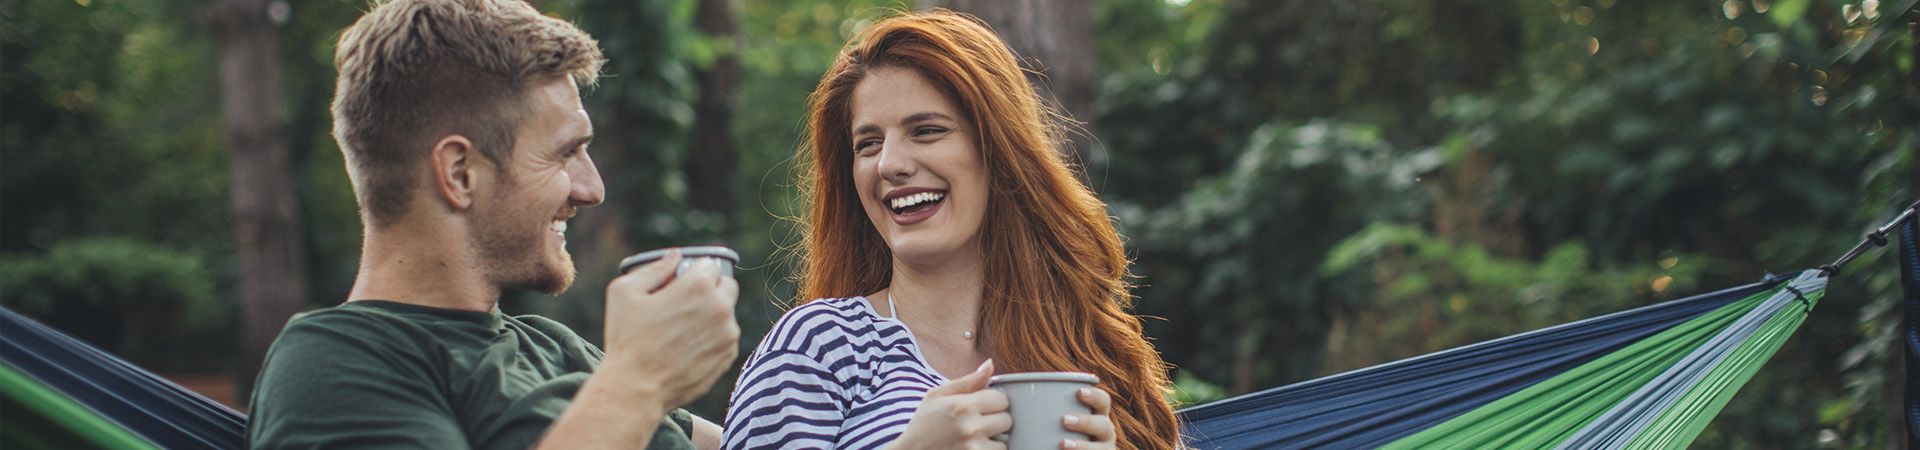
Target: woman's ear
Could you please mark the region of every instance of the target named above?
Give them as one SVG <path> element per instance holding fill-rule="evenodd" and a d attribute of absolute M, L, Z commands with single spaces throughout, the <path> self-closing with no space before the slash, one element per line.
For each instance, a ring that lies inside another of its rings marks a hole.
<path fill-rule="evenodd" d="M 475 197 L 476 177 L 479 173 L 477 165 L 486 163 L 470 140 L 460 135 L 449 135 L 436 142 L 429 156 L 435 191 L 448 207 L 456 211 L 470 208 Z"/>

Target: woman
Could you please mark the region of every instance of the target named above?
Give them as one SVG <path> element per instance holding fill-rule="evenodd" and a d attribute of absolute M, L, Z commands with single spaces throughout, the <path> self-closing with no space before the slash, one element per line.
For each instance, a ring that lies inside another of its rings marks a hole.
<path fill-rule="evenodd" d="M 983 387 L 992 372 L 1077 371 L 1098 375 L 1101 389 L 1084 389 L 1079 396 L 1096 414 L 1061 418 L 1066 428 L 1092 436 L 1091 442 L 1063 441 L 1062 448 L 1170 448 L 1178 445 L 1176 418 L 1163 398 L 1166 366 L 1143 337 L 1140 321 L 1126 311 L 1130 301 L 1126 256 L 1103 205 L 1076 177 L 1059 152 L 1062 134 L 1003 42 L 972 17 L 942 11 L 906 14 L 878 22 L 852 41 L 810 97 L 809 145 L 801 150 L 803 188 L 812 204 L 800 250 L 804 264 L 796 278 L 804 304 L 785 314 L 748 359 L 731 400 L 724 439 L 726 448 L 792 447 L 891 448 L 994 446 L 986 439 L 1009 428 L 1005 396 Z"/>

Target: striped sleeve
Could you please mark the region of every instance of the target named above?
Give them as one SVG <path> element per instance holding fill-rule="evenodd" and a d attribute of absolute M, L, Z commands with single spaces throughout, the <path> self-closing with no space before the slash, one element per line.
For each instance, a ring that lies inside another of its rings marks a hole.
<path fill-rule="evenodd" d="M 745 364 L 731 396 L 723 433 L 722 447 L 728 449 L 762 449 L 829 448 L 835 445 L 850 399 L 844 386 L 829 365 L 804 351 L 805 330 L 809 329 L 807 317 L 819 317 L 800 308 L 790 313 L 772 330 Z"/>

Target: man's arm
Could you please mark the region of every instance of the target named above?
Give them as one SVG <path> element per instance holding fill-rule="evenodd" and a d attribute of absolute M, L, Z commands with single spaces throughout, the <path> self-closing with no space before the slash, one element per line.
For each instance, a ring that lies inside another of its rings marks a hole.
<path fill-rule="evenodd" d="M 606 353 L 597 372 L 586 382 L 567 411 L 553 424 L 539 446 L 543 448 L 638 448 L 650 442 L 656 425 L 670 410 L 702 396 L 736 357 L 739 328 L 732 315 L 739 288 L 734 280 L 720 275 L 715 267 L 701 263 L 676 278 L 673 274 L 681 258 L 677 252 L 616 279 L 607 287 L 605 335 Z"/>
<path fill-rule="evenodd" d="M 656 386 L 648 386 L 633 377 L 618 373 L 613 367 L 595 374 L 584 384 L 567 410 L 552 425 L 539 445 L 539 449 L 629 449 L 638 448 L 652 440 L 656 425 L 674 405 L 667 405 L 668 397 Z"/>
<path fill-rule="evenodd" d="M 692 441 L 695 447 L 700 450 L 716 450 L 720 448 L 721 444 L 722 427 L 695 415 L 693 419 Z"/>

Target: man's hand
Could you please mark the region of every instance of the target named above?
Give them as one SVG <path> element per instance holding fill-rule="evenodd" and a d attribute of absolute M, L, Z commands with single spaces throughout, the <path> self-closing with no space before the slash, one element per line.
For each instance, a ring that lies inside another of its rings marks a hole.
<path fill-rule="evenodd" d="M 897 450 L 933 448 L 990 449 L 1005 449 L 1007 445 L 992 438 L 1008 431 L 1012 428 L 1012 418 L 1008 411 L 1009 400 L 1002 392 L 986 388 L 993 371 L 992 360 L 988 360 L 972 373 L 929 390 L 900 437 L 888 448 Z"/>
<path fill-rule="evenodd" d="M 540 449 L 634 448 L 648 443 L 658 422 L 674 408 L 686 404 L 706 392 L 736 357 L 739 329 L 733 315 L 739 289 L 733 278 L 721 276 L 711 264 L 697 264 L 679 277 L 673 276 L 682 256 L 677 252 L 616 279 L 607 288 L 605 319 L 605 355 L 598 370 L 586 382 L 572 404 L 541 439 Z"/>
<path fill-rule="evenodd" d="M 678 277 L 673 274 L 683 258 L 677 251 L 658 261 L 638 268 L 612 281 L 607 289 L 604 333 L 606 354 L 599 372 L 630 386 L 657 391 L 662 412 L 689 403 L 709 390 L 716 380 L 736 359 L 740 330 L 733 314 L 738 294 L 738 284 L 734 279 L 720 275 L 716 267 L 707 261 L 699 261 Z"/>

